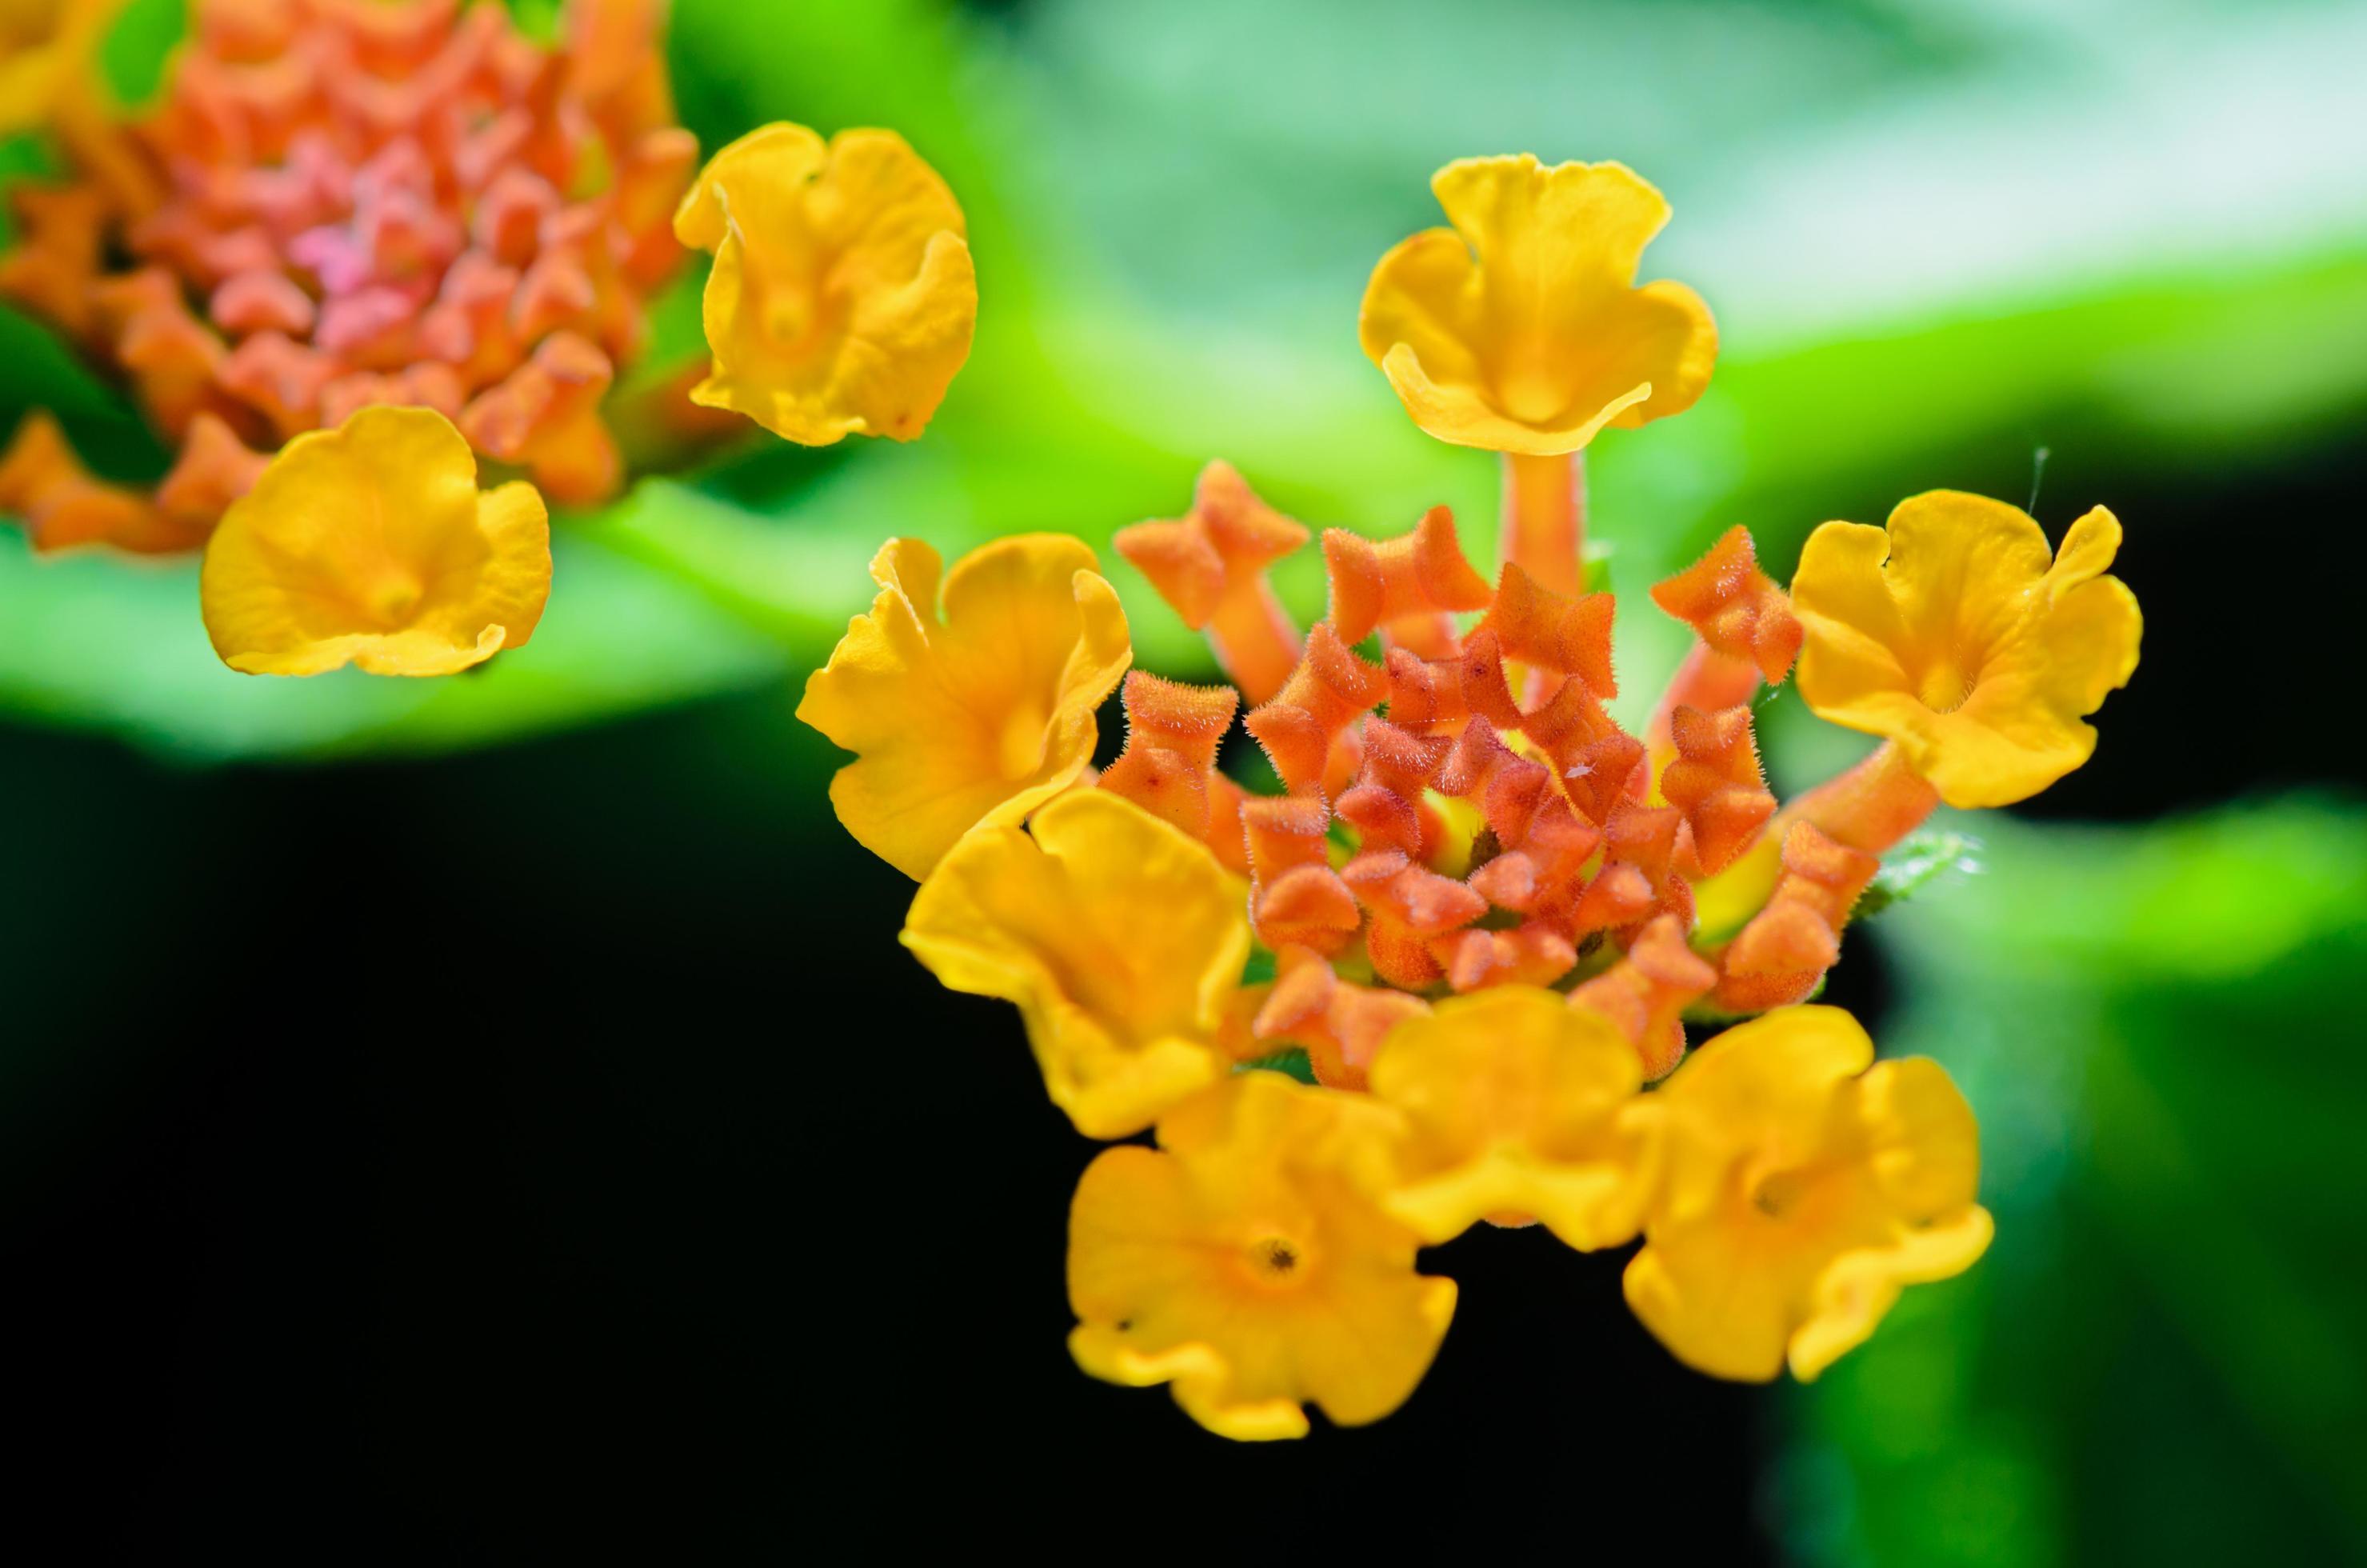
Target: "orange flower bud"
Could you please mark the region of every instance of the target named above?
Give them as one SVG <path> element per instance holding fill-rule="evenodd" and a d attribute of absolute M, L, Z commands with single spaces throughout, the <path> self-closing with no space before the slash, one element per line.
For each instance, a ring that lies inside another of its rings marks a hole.
<path fill-rule="evenodd" d="M 1263 503 L 1231 465 L 1212 460 L 1198 477 L 1191 510 L 1181 519 L 1139 523 L 1118 531 L 1114 547 L 1147 578 L 1190 629 L 1206 631 L 1221 666 L 1251 703 L 1263 703 L 1278 692 L 1300 657 L 1299 636 L 1265 580 L 1268 566 L 1305 544 L 1309 531 Z"/>
<path fill-rule="evenodd" d="M 1673 915 L 1662 915 L 1646 927 L 1618 963 L 1571 991 L 1569 1006 L 1591 1010 L 1609 1019 L 1636 1046 L 1647 1081 L 1661 1078 L 1676 1067 L 1684 1053 L 1682 1011 L 1716 983 L 1716 971 L 1686 945 L 1681 925 Z"/>

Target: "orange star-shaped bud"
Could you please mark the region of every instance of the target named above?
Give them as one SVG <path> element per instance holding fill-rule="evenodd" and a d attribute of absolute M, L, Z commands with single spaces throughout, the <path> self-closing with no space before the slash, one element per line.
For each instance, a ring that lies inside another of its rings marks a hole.
<path fill-rule="evenodd" d="M 1385 673 L 1352 652 L 1328 622 L 1319 622 L 1310 631 L 1304 655 L 1276 693 L 1247 716 L 1244 726 L 1263 748 L 1291 793 L 1320 793 L 1325 788 L 1327 767 L 1342 735 L 1387 695 Z"/>
<path fill-rule="evenodd" d="M 1637 1049 L 1648 1082 L 1667 1075 L 1682 1058 L 1685 1045 L 1682 1015 L 1685 1007 L 1709 991 L 1717 980 L 1717 971 L 1686 945 L 1682 926 L 1674 915 L 1662 915 L 1648 924 L 1618 963 L 1571 991 L 1570 1006 L 1591 1009 L 1612 1021 Z"/>
<path fill-rule="evenodd" d="M 1651 597 L 1664 611 L 1691 626 L 1704 643 L 1720 654 L 1750 662 L 1770 685 L 1783 681 L 1802 644 L 1803 630 L 1784 590 L 1757 566 L 1752 538 L 1739 524 L 1727 531 L 1695 564 L 1653 586 Z"/>
<path fill-rule="evenodd" d="M 1721 869 L 1751 843 L 1777 808 L 1775 799 L 1766 789 L 1754 738 L 1750 709 L 1739 706 L 1708 713 L 1682 705 L 1672 712 L 1670 734 L 1676 756 L 1663 770 L 1659 783 L 1661 796 L 1683 812 L 1691 835 L 1695 866 L 1705 875 Z"/>
<path fill-rule="evenodd" d="M 1121 794 L 1194 838 L 1210 841 L 1214 805 L 1212 782 L 1218 744 L 1230 726 L 1240 698 L 1229 687 L 1195 687 L 1137 670 L 1127 675 L 1121 687 L 1128 736 L 1120 757 L 1100 774 L 1099 787 Z"/>
<path fill-rule="evenodd" d="M 1355 644 L 1378 627 L 1394 641 L 1427 657 L 1444 657 L 1452 653 L 1455 640 L 1449 613 L 1486 608 L 1491 598 L 1489 583 L 1471 567 L 1458 545 L 1452 511 L 1439 506 L 1431 509 L 1411 531 L 1397 539 L 1378 542 L 1339 528 L 1325 530 L 1322 544 L 1330 587 L 1330 619 L 1344 642 Z"/>
<path fill-rule="evenodd" d="M 1252 703 L 1262 703 L 1278 692 L 1300 657 L 1300 640 L 1265 577 L 1272 563 L 1306 544 L 1309 530 L 1263 502 L 1231 464 L 1212 460 L 1198 477 L 1192 506 L 1183 518 L 1139 523 L 1119 530 L 1113 542 L 1117 551 L 1141 573 L 1190 629 L 1206 631 L 1225 671 Z"/>

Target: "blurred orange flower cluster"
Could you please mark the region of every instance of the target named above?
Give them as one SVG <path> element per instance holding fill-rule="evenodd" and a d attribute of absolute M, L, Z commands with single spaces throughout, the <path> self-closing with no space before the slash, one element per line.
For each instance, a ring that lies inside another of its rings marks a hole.
<path fill-rule="evenodd" d="M 622 470 L 598 403 L 645 338 L 642 300 L 680 261 L 668 222 L 697 165 L 695 139 L 674 124 L 653 0 L 603 0 L 572 7 L 563 42 L 548 48 L 520 34 L 503 7 L 426 0 L 205 0 L 157 107 L 122 128 L 113 160 L 84 166 L 75 184 L 17 192 L 24 242 L 0 264 L 0 290 L 126 376 L 152 421 L 181 454 L 152 498 L 120 494 L 101 505 L 68 460 L 24 460 L 27 444 L 58 445 L 46 425 L 18 437 L 20 476 L 10 497 L 44 549 L 98 540 L 138 551 L 198 546 L 279 444 L 378 403 L 431 407 L 454 421 L 480 454 L 522 470 L 556 500 L 592 501 L 615 490 Z"/>
<path fill-rule="evenodd" d="M 1685 1362 L 1727 1378 L 1810 1377 L 1870 1333 L 1903 1285 L 1960 1272 L 1987 1246 L 1972 1110 L 1932 1062 L 1876 1062 L 1863 1029 L 1815 998 L 1881 860 L 1935 810 L 2023 800 L 2085 761 L 2096 738 L 2084 720 L 2135 666 L 2139 613 L 2110 567 L 2121 528 L 2098 507 L 2055 549 L 2015 507 L 1948 491 L 1909 498 L 1882 528 L 1829 522 L 1814 533 L 1788 593 L 1738 528 L 1650 595 L 1694 640 L 1637 733 L 1615 719 L 1614 598 L 1586 583 L 1581 450 L 1601 432 L 1682 412 L 1709 380 L 1716 330 L 1691 290 L 1634 278 L 1667 204 L 1627 169 L 1517 157 L 1455 163 L 1435 183 L 1455 227 L 1410 239 L 1381 262 L 1364 301 L 1363 346 L 1433 436 L 1504 453 L 1503 561 L 1492 579 L 1473 567 L 1444 507 L 1392 540 L 1324 531 L 1329 613 L 1302 631 L 1268 585 L 1269 568 L 1313 537 L 1216 462 L 1184 516 L 1121 529 L 1115 543 L 1187 626 L 1205 631 L 1232 686 L 1191 687 L 1135 671 L 1116 597 L 1081 541 L 1040 534 L 988 544 L 945 574 L 927 545 L 893 540 L 873 564 L 881 593 L 808 687 L 800 715 L 855 754 L 832 795 L 854 835 L 921 881 L 902 938 L 946 985 L 1017 1003 L 1051 1098 L 1088 1137 L 1121 1140 L 1155 1127 L 1160 1148 L 1106 1151 L 1085 1174 L 1071 1219 L 1070 1283 L 1080 1365 L 1121 1383 L 1167 1382 L 1195 1419 L 1235 1438 L 1303 1434 L 1308 1400 L 1345 1424 L 1386 1415 L 1412 1392 L 1453 1314 L 1454 1286 L 1414 1273 L 1414 1251 L 1480 1222 L 1543 1224 L 1581 1250 L 1644 1241 L 1625 1276 L 1635 1312 Z M 1796 665 L 1798 695 L 1818 715 L 1884 738 L 1864 762 L 1784 803 L 1762 774 L 1752 704 Z M 1265 794 L 1227 770 L 1221 747 L 1238 719 L 1281 789 Z M 1090 712 L 1121 689 L 1126 747 L 1096 775 Z M 1687 1030 L 1742 1020 L 1693 1055 Z"/>
<path fill-rule="evenodd" d="M 821 445 L 855 432 L 911 439 L 923 428 L 968 353 L 977 301 L 960 210 L 940 178 L 892 131 L 854 130 L 829 142 L 800 125 L 755 131 L 699 172 L 696 140 L 675 123 L 663 51 L 663 0 L 568 0 L 554 45 L 527 37 L 503 6 L 448 0 L 198 0 L 156 107 L 129 119 L 108 110 L 94 56 L 113 6 L 32 7 L 6 80 L 25 84 L 17 118 L 51 131 L 72 177 L 14 190 L 20 241 L 0 262 L 0 296 L 41 317 L 130 390 L 177 457 L 153 489 L 91 474 L 49 413 L 29 415 L 0 457 L 0 508 L 21 518 L 37 551 L 95 544 L 153 554 L 208 548 L 200 603 L 217 653 L 240 671 L 308 676 L 353 663 L 375 674 L 447 675 L 527 641 L 549 590 L 545 504 L 586 505 L 611 496 L 626 478 L 608 393 L 647 344 L 649 301 L 693 245 L 718 255 L 705 294 L 713 373 L 658 380 L 639 413 L 675 437 L 745 414 L 787 439 Z M 523 482 L 475 499 L 477 459 Z"/>

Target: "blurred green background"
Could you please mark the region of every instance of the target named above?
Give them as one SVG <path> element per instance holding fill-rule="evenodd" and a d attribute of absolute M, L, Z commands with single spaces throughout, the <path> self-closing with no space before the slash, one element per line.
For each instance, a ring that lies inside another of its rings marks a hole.
<path fill-rule="evenodd" d="M 1802 1563 L 2323 1561 L 2367 1556 L 2367 1064 L 2350 1002 L 2367 956 L 2367 806 L 2334 672 L 2349 664 L 2367 401 L 2367 6 L 2315 1 L 1945 5 L 1938 0 L 1421 5 L 1387 0 L 784 5 L 677 0 L 670 46 L 684 119 L 710 148 L 768 119 L 896 127 L 946 175 L 968 210 L 983 301 L 976 353 L 923 441 L 807 451 L 754 442 L 559 528 L 554 597 L 531 648 L 445 682 L 243 679 L 213 661 L 197 615 L 195 565 L 35 558 L 0 528 L 0 873 L 6 1086 L 26 1105 L 60 1104 L 90 959 L 193 874 L 180 840 L 100 819 L 85 775 L 175 804 L 175 834 L 203 836 L 243 784 L 300 769 L 414 781 L 453 812 L 527 813 L 509 783 L 580 762 L 572 733 L 609 725 L 598 791 L 763 819 L 782 855 L 837 855 L 823 790 L 833 758 L 787 721 L 794 689 L 869 596 L 863 565 L 882 537 L 914 533 L 950 555 L 1006 530 L 1065 528 L 1103 548 L 1114 528 L 1181 509 L 1200 462 L 1221 454 L 1297 517 L 1388 534 L 1444 500 L 1478 558 L 1493 535 L 1492 460 L 1421 437 L 1354 345 L 1354 308 L 1370 265 L 1397 238 L 1438 221 L 1426 176 L 1451 156 L 1501 151 L 1628 162 L 1676 209 L 1645 270 L 1691 282 L 1718 312 L 1722 358 L 1698 408 L 1590 452 L 1595 538 L 1612 546 L 1626 699 L 1640 710 L 1682 643 L 1640 591 L 1740 521 L 1780 575 L 1819 519 L 1878 520 L 1903 495 L 1943 484 L 2026 501 L 2053 533 L 2099 501 L 2128 525 L 2121 571 L 2148 610 L 2145 665 L 2101 714 L 2098 761 L 2024 812 L 1968 822 L 1981 856 L 1852 941 L 1884 1050 L 1947 1062 L 1980 1112 L 1997 1246 L 1968 1278 L 1911 1294 L 1882 1335 L 1815 1387 L 1778 1395 L 1752 1509 L 1780 1555 Z M 123 400 L 23 320 L 0 316 L 0 427 L 40 405 L 123 475 L 161 467 Z M 1781 696 L 1765 722 L 1778 782 L 1798 788 L 1855 753 Z M 1141 665 L 1189 678 L 1207 655 L 1131 574 L 1118 572 Z M 173 0 L 138 0 L 109 58 L 136 91 L 179 25 Z M 748 898 L 729 867 L 669 869 L 676 893 Z M 694 350 L 693 278 L 665 312 L 663 355 Z M 630 862 L 635 846 L 570 827 L 557 802 L 552 842 Z M 1317 608 L 1320 563 L 1298 560 L 1282 576 L 1297 608 Z"/>

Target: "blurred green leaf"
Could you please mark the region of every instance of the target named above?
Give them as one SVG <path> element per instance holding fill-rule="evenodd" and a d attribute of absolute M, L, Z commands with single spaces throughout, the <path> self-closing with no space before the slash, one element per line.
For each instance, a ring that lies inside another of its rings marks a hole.
<path fill-rule="evenodd" d="M 1886 919 L 1905 1006 L 1882 1040 L 1886 1052 L 1935 1055 L 1956 1075 L 1983 1121 L 1984 1197 L 1999 1221 L 1992 1254 L 1965 1278 L 1908 1294 L 1890 1324 L 1797 1401 L 1805 1430 L 1782 1487 L 1787 1533 L 1799 1558 L 1811 1562 L 2332 1562 L 2367 1553 L 2367 1258 L 2357 1244 L 2367 1184 L 2356 1131 L 2367 1119 L 2367 1061 L 2358 1051 L 2356 977 L 2367 964 L 2367 809 L 2297 799 L 2140 830 L 2037 829 L 2002 821 L 1988 835 L 1988 874 Z"/>
<path fill-rule="evenodd" d="M 198 612 L 196 561 L 162 564 L 89 555 L 35 558 L 16 531 L 0 533 L 0 604 L 9 608 L 0 647 L 0 699 L 24 711 L 104 728 L 180 761 L 210 761 L 236 756 L 440 750 L 597 720 L 659 703 L 781 678 L 788 659 L 778 643 L 715 611 L 695 589 L 637 567 L 616 551 L 563 526 L 554 532 L 554 594 L 533 642 L 468 675 L 441 680 L 391 680 L 349 670 L 305 680 L 241 676 L 221 665 L 209 645 Z"/>

